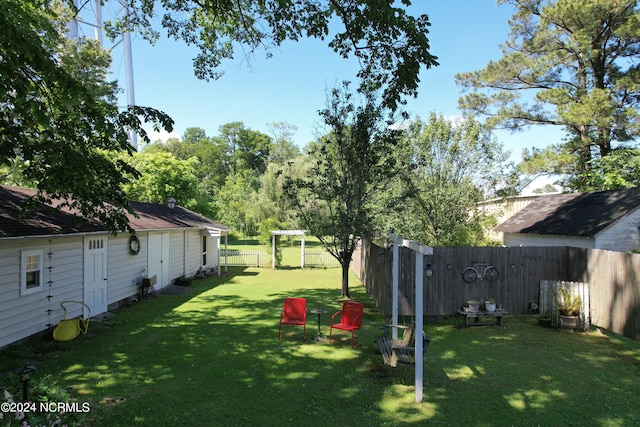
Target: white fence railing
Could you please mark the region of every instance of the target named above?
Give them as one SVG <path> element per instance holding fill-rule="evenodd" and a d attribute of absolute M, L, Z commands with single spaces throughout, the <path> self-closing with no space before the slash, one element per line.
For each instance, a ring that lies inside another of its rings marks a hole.
<path fill-rule="evenodd" d="M 225 251 L 221 250 L 221 263 L 224 264 L 224 258 L 226 255 L 226 262 L 228 266 L 249 266 L 256 267 L 271 266 L 271 258 L 267 255 L 266 251 L 251 251 L 229 250 Z"/>
<path fill-rule="evenodd" d="M 305 266 L 316 267 L 339 267 L 340 265 L 337 259 L 330 254 L 326 251 L 305 251 Z"/>
<path fill-rule="evenodd" d="M 226 262 L 228 266 L 270 267 L 272 262 L 271 258 L 266 251 L 248 251 L 233 249 L 225 251 L 221 250 L 221 264 L 224 264 L 224 258 L 226 255 Z M 339 267 L 340 265 L 338 261 L 326 251 L 305 251 L 305 267 Z"/>

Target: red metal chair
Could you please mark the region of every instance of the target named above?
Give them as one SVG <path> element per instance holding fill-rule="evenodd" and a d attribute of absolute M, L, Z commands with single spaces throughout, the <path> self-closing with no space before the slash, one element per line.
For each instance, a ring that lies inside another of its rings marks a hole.
<path fill-rule="evenodd" d="M 363 315 L 363 304 L 355 301 L 344 301 L 342 310 L 337 312 L 331 317 L 330 332 L 329 340 L 331 340 L 332 332 L 333 328 L 346 331 L 351 331 L 352 335 L 351 344 L 354 348 L 354 336 L 355 330 L 360 329 Z M 334 318 L 340 314 L 341 316 L 339 322 L 334 324 Z"/>
<path fill-rule="evenodd" d="M 285 298 L 283 307 L 281 311 L 278 336 L 278 339 L 281 339 L 281 329 L 282 325 L 302 325 L 304 329 L 304 340 L 306 341 L 306 298 Z"/>

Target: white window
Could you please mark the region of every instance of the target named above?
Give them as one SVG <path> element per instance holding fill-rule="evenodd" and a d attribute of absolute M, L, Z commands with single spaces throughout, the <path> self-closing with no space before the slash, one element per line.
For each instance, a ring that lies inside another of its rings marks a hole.
<path fill-rule="evenodd" d="M 43 250 L 29 250 L 21 252 L 21 295 L 26 295 L 41 291 L 44 289 L 44 255 Z"/>

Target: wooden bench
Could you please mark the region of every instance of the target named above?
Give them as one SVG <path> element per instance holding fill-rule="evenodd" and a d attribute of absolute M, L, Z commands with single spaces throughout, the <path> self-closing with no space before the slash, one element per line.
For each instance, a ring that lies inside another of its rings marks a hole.
<path fill-rule="evenodd" d="M 397 325 L 388 324 L 383 326 L 388 332 L 394 328 L 403 329 L 402 339 L 392 339 L 387 335 L 382 337 L 377 340 L 378 347 L 382 355 L 385 364 L 393 367 L 402 366 L 415 366 L 415 331 L 413 326 Z M 430 341 L 423 331 L 423 354 L 425 354 Z"/>
<path fill-rule="evenodd" d="M 495 311 L 489 312 L 484 310 L 474 311 L 462 310 L 458 310 L 457 313 L 463 316 L 463 326 L 466 328 L 470 326 L 496 325 L 501 326 L 502 324 L 502 316 L 508 314 L 507 310 L 501 309 L 496 309 Z M 496 322 L 480 322 L 480 318 L 495 318 Z M 471 318 L 476 320 L 470 323 L 469 320 Z"/>

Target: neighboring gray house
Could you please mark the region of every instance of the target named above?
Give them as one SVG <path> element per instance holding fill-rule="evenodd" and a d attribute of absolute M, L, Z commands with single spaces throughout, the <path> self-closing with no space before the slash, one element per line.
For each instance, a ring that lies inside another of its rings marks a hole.
<path fill-rule="evenodd" d="M 504 233 L 504 246 L 566 246 L 599 249 L 624 252 L 640 248 L 640 188 L 629 188 L 629 189 L 569 194 L 560 194 L 542 195 L 506 221 L 495 228 L 496 231 Z"/>
<path fill-rule="evenodd" d="M 127 233 L 110 234 L 99 222 L 91 220 L 81 222 L 66 209 L 57 210 L 45 205 L 37 212 L 21 218 L 20 210 L 25 201 L 35 194 L 35 190 L 0 186 L 0 298 L 0 348 L 56 325 L 64 314 L 59 302 L 67 300 L 83 301 L 90 306 L 92 316 L 103 313 L 120 302 L 138 294 L 142 278 L 157 276 L 156 290 L 164 287 L 180 276 L 193 276 L 199 268 L 220 271 L 220 252 L 221 236 L 227 236 L 229 228 L 182 207 L 132 202 L 132 206 L 138 217 L 129 216 L 131 226 L 136 232 L 134 239 Z M 82 305 L 76 304 L 75 312 L 70 312 L 69 316 L 81 315 Z"/>

